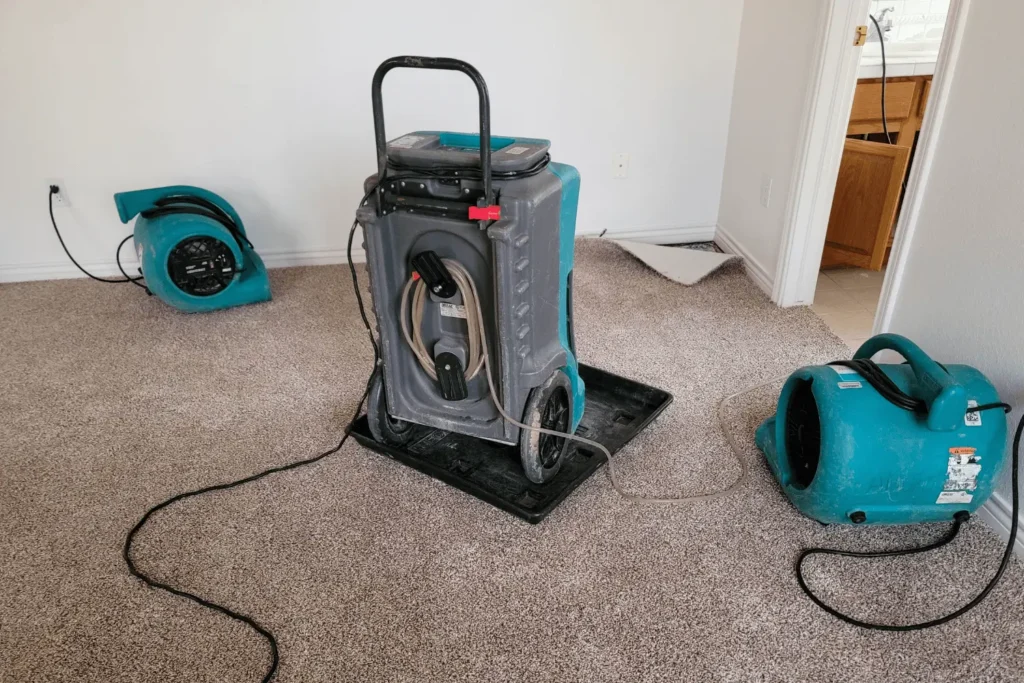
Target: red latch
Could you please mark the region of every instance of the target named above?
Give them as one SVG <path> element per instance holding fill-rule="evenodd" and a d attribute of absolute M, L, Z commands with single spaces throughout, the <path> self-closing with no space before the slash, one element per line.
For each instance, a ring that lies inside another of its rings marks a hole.
<path fill-rule="evenodd" d="M 468 218 L 471 220 L 499 220 L 501 216 L 500 213 L 500 206 L 496 205 L 492 205 L 484 207 L 469 207 L 469 211 Z"/>

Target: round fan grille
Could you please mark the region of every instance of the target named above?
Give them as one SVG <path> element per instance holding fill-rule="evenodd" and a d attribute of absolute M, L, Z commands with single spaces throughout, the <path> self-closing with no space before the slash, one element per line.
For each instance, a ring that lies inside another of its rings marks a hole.
<path fill-rule="evenodd" d="M 812 389 L 812 382 L 808 380 L 799 382 L 789 399 L 785 417 L 785 444 L 792 485 L 799 489 L 806 489 L 813 480 L 819 464 L 821 441 L 821 434 L 819 413 Z"/>
<path fill-rule="evenodd" d="M 176 245 L 169 255 L 167 265 L 169 275 L 173 283 L 185 293 L 195 296 L 210 296 L 223 291 L 231 282 L 236 272 L 236 264 L 234 256 L 229 246 L 217 238 L 204 236 L 186 239 Z"/>

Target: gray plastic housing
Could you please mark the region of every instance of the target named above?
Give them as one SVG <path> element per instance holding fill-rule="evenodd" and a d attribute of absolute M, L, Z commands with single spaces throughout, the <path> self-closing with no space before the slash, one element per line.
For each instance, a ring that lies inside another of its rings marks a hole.
<path fill-rule="evenodd" d="M 403 337 L 399 320 L 402 289 L 412 275 L 411 258 L 427 249 L 462 263 L 475 281 L 483 310 L 489 359 L 505 411 L 521 420 L 530 391 L 543 383 L 553 372 L 567 365 L 569 354 L 559 340 L 559 273 L 562 182 L 550 169 L 529 177 L 493 182 L 500 200 L 501 219 L 481 230 L 479 222 L 430 216 L 398 209 L 378 216 L 376 195 L 357 211 L 357 219 L 363 230 L 373 307 L 380 339 L 387 410 L 393 417 L 426 426 L 510 444 L 517 443 L 520 429 L 504 420 L 491 402 L 483 370 L 468 383 L 468 397 L 460 401 L 445 401 L 436 382 L 425 373 Z M 440 301 L 432 296 L 424 311 L 422 331 L 427 349 L 468 349 L 466 325 L 463 319 L 441 315 Z M 437 197 L 479 193 L 483 183 L 462 179 L 457 186 L 435 179 L 416 179 L 419 193 Z M 462 304 L 458 294 L 446 303 Z M 375 184 L 376 177 L 367 180 L 367 191 Z"/>
<path fill-rule="evenodd" d="M 388 156 L 390 164 L 425 169 L 454 166 L 480 169 L 480 140 L 478 134 L 435 131 L 417 131 L 388 142 Z M 550 140 L 531 138 L 491 136 L 491 173 L 522 171 L 539 164 L 550 149 Z"/>

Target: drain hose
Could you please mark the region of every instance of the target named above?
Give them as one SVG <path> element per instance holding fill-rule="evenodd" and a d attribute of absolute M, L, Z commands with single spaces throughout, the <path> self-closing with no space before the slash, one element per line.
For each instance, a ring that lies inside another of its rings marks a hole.
<path fill-rule="evenodd" d="M 399 312 L 400 324 L 403 336 L 423 369 L 434 381 L 438 379 L 433 359 L 422 338 L 422 320 L 426 301 L 428 296 L 426 283 L 420 278 L 414 277 L 409 279 L 403 289 Z M 463 302 L 468 330 L 468 355 L 464 377 L 468 381 L 476 377 L 484 363 L 485 351 L 485 339 L 482 324 L 477 323 L 483 319 L 469 313 L 479 309 L 478 296 L 472 279 L 465 267 L 453 259 L 441 259 L 457 286 Z M 410 334 L 409 323 L 406 319 L 406 312 L 411 294 L 411 310 L 409 314 L 412 330 Z"/>
<path fill-rule="evenodd" d="M 649 497 L 627 492 L 619 484 L 610 451 L 600 443 L 577 435 L 525 424 L 508 413 L 498 395 L 492 375 L 489 356 L 487 352 L 486 325 L 478 291 L 472 278 L 462 264 L 452 259 L 441 259 L 457 285 L 464 302 L 470 347 L 466 373 L 467 381 L 476 376 L 480 369 L 484 369 L 491 399 L 500 415 L 509 423 L 519 428 L 563 438 L 588 446 L 603 454 L 609 479 L 614 490 L 622 497 L 633 502 L 664 505 L 683 504 L 718 499 L 732 494 L 745 483 L 748 473 L 741 449 L 727 425 L 725 417 L 726 406 L 734 399 L 785 379 L 789 373 L 768 380 L 725 397 L 718 403 L 717 420 L 740 468 L 740 474 L 728 487 L 712 493 L 678 497 Z M 400 309 L 400 318 L 403 335 L 425 372 L 436 380 L 433 360 L 422 339 L 421 322 L 428 289 L 423 280 L 410 278 L 403 290 Z M 406 310 L 412 293 L 412 309 L 410 313 L 412 333 L 406 320 Z"/>

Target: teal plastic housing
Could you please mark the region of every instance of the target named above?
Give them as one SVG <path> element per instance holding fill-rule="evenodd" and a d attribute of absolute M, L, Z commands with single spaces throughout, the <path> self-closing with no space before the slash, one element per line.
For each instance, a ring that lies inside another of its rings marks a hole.
<path fill-rule="evenodd" d="M 138 214 L 148 209 L 155 208 L 155 202 L 164 198 L 182 195 L 192 195 L 208 200 L 224 210 L 232 219 L 244 236 L 245 229 L 241 218 L 230 204 L 217 194 L 194 186 L 180 185 L 118 193 L 114 197 L 120 219 L 126 224 L 138 215 L 134 229 L 134 243 L 146 284 L 150 291 L 164 302 L 184 312 L 205 312 L 270 300 L 271 294 L 269 279 L 265 266 L 257 253 L 249 245 L 240 246 L 229 230 L 213 219 L 193 214 L 177 214 L 148 219 Z M 172 282 L 168 267 L 168 257 L 177 245 L 185 240 L 201 236 L 214 237 L 227 245 L 232 251 L 238 270 L 231 283 L 221 291 L 208 296 L 197 296 L 184 292 Z"/>
<path fill-rule="evenodd" d="M 476 151 L 480 149 L 480 138 L 479 134 L 460 133 L 452 132 L 438 131 L 439 143 L 442 147 L 461 148 Z M 516 138 L 492 136 L 490 141 L 491 151 L 498 151 L 510 146 L 516 142 Z"/>
<path fill-rule="evenodd" d="M 578 364 L 571 339 L 571 279 L 574 266 L 574 248 L 577 213 L 580 188 L 580 174 L 575 167 L 550 161 L 548 168 L 559 178 L 562 187 L 559 214 L 559 317 L 558 328 L 560 342 L 566 353 L 568 361 L 563 370 L 569 378 L 571 386 L 573 411 L 572 427 L 573 431 L 578 427 L 585 411 L 585 385 L 578 372 Z"/>
<path fill-rule="evenodd" d="M 824 523 L 903 524 L 952 520 L 956 511 L 974 513 L 990 496 L 1006 459 L 1006 421 L 1002 409 L 965 415 L 968 406 L 1001 401 L 991 382 L 977 369 L 964 365 L 940 366 L 909 339 L 895 334 L 882 334 L 867 340 L 853 358 L 869 358 L 883 349 L 895 350 L 908 361 L 904 364 L 881 364 L 881 369 L 903 392 L 926 401 L 927 414 L 917 414 L 894 406 L 852 369 L 836 366 L 809 366 L 792 373 L 782 389 L 776 415 L 763 422 L 754 438 L 787 497 L 802 514 Z M 816 414 L 820 439 L 817 452 L 808 452 L 806 435 L 814 432 Z"/>

